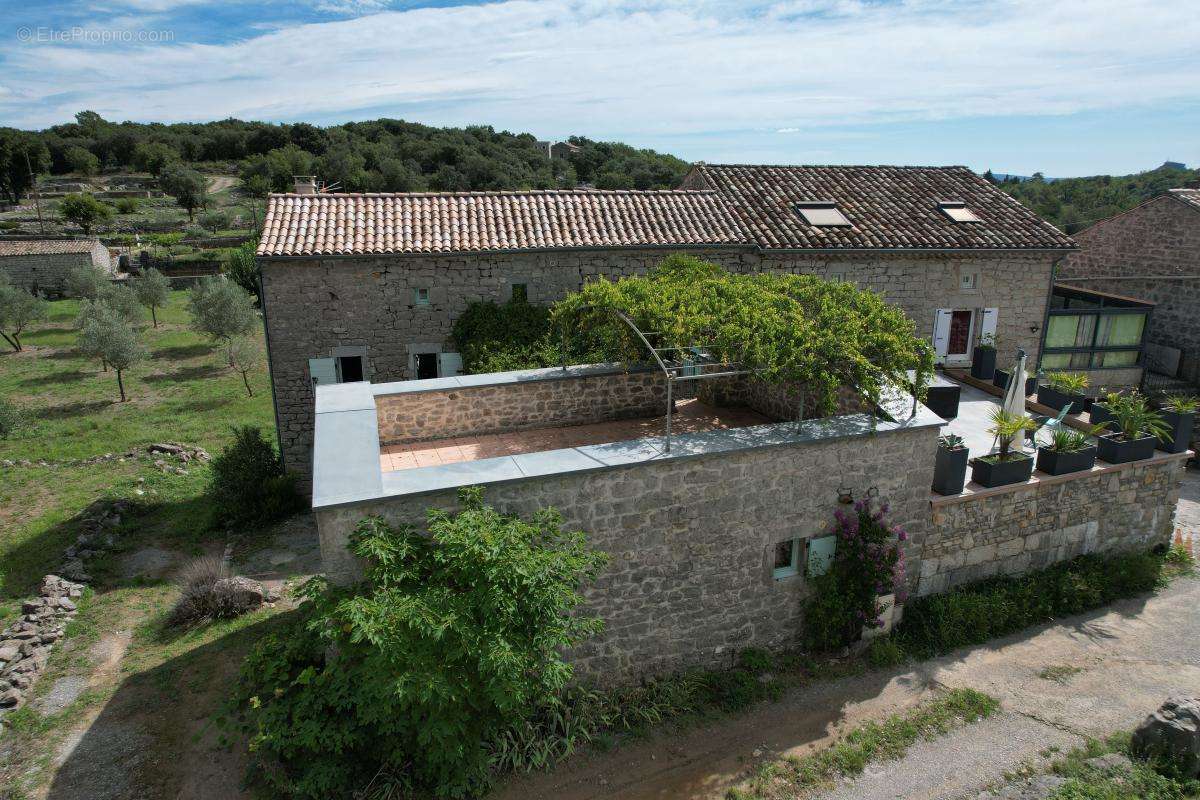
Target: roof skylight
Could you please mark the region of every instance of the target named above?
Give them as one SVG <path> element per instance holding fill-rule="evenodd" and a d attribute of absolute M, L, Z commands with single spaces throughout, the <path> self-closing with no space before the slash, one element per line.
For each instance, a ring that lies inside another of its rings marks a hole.
<path fill-rule="evenodd" d="M 802 201 L 794 204 L 794 208 L 808 224 L 818 227 L 834 227 L 851 226 L 852 224 L 839 208 L 835 201 Z"/>
<path fill-rule="evenodd" d="M 967 208 L 964 202 L 958 201 L 943 201 L 938 204 L 939 210 L 955 223 L 965 223 L 980 222 L 981 220 L 973 211 Z"/>

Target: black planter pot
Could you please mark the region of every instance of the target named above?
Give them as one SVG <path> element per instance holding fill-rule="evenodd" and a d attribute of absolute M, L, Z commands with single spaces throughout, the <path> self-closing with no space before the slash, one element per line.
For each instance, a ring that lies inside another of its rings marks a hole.
<path fill-rule="evenodd" d="M 995 369 L 992 379 L 992 384 L 1003 390 L 1006 388 L 1009 376 L 1009 371 L 999 369 Z M 1036 376 L 1026 378 L 1025 396 L 1027 397 L 1034 394 L 1037 390 L 1037 380 Z"/>
<path fill-rule="evenodd" d="M 1169 453 L 1182 453 L 1189 449 L 1194 427 L 1195 412 L 1180 413 L 1161 408 L 1160 413 L 1163 417 L 1166 424 L 1172 429 L 1167 438 L 1158 440 L 1157 448 Z"/>
<path fill-rule="evenodd" d="M 1069 413 L 1078 414 L 1084 411 L 1086 397 L 1082 394 L 1077 394 L 1061 392 L 1047 385 L 1040 385 L 1037 391 L 1037 401 L 1059 412 L 1069 404 L 1072 405 Z"/>
<path fill-rule="evenodd" d="M 932 491 L 942 495 L 953 495 L 961 493 L 965 485 L 966 470 L 969 458 L 969 451 L 965 446 L 953 449 L 939 447 L 936 454 L 935 469 L 932 487 Z"/>
<path fill-rule="evenodd" d="M 1089 470 L 1095 465 L 1098 449 L 1095 445 L 1082 450 L 1073 452 L 1061 452 L 1044 447 L 1038 449 L 1037 464 L 1037 470 L 1050 475 L 1060 475 Z"/>
<path fill-rule="evenodd" d="M 1099 457 L 1106 462 L 1117 464 L 1150 458 L 1154 453 L 1157 440 L 1154 436 L 1146 436 L 1130 440 L 1123 439 L 1119 433 L 1102 435 L 1098 439 L 1098 445 Z"/>
<path fill-rule="evenodd" d="M 1102 403 L 1098 402 L 1094 402 L 1091 407 L 1090 414 L 1091 423 L 1094 425 L 1106 424 L 1113 421 L 1114 417 L 1108 407 Z"/>
<path fill-rule="evenodd" d="M 984 347 L 976 346 L 973 351 L 971 370 L 972 377 L 982 380 L 992 380 L 995 372 L 997 351 L 994 347 Z"/>
<path fill-rule="evenodd" d="M 1031 477 L 1034 466 L 1034 460 L 1030 455 L 1021 454 L 1003 461 L 988 461 L 981 458 L 975 459 L 972 463 L 972 477 L 973 481 L 985 487 L 994 487 L 1025 482 Z"/>

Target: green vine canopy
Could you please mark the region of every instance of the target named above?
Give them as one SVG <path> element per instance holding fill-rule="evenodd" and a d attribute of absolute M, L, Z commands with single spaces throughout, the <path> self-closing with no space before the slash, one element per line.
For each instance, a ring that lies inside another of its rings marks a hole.
<path fill-rule="evenodd" d="M 851 386 L 874 402 L 888 383 L 907 384 L 906 370 L 915 370 L 921 387 L 934 368 L 931 346 L 915 334 L 914 325 L 899 308 L 889 305 L 879 294 L 846 282 L 831 282 L 812 275 L 780 274 L 733 274 L 719 266 L 691 256 L 672 255 L 646 276 L 592 282 L 555 305 L 551 315 L 552 326 L 569 340 L 585 340 L 588 352 L 614 361 L 641 362 L 648 358 L 644 343 L 613 313 L 615 309 L 630 317 L 641 330 L 657 332 L 651 340 L 659 347 L 703 347 L 721 360 L 755 371 L 759 380 L 803 389 L 823 412 L 832 413 L 840 386 Z"/>

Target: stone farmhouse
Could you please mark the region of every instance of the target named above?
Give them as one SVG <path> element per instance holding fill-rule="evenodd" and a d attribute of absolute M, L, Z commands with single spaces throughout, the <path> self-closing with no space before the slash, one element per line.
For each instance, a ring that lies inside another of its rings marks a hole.
<path fill-rule="evenodd" d="M 1130 210 L 1097 223 L 1075 235 L 1081 249 L 1064 261 L 1058 279 L 1065 284 L 1143 300 L 1154 305 L 1146 333 L 1146 367 L 1163 377 L 1200 385 L 1200 260 L 1200 188 L 1173 189 Z"/>
<path fill-rule="evenodd" d="M 1001 367 L 1019 347 L 1037 358 L 1055 265 L 1075 249 L 1072 240 L 965 167 L 859 167 L 696 165 L 686 176 L 680 189 L 663 191 L 555 190 L 551 191 L 384 194 L 318 194 L 310 181 L 297 186 L 297 193 L 271 195 L 259 250 L 263 303 L 282 452 L 289 468 L 311 477 L 315 386 L 348 382 L 454 378 L 462 367 L 449 339 L 453 323 L 472 301 L 521 299 L 550 304 L 590 280 L 642 274 L 671 253 L 691 253 L 735 270 L 811 273 L 877 290 L 904 310 L 947 365 L 969 365 L 974 343 L 993 335 L 1001 348 Z"/>
<path fill-rule="evenodd" d="M 52 297 L 60 296 L 64 293 L 66 274 L 76 266 L 90 264 L 109 272 L 114 272 L 113 261 L 107 248 L 96 238 L 84 239 L 52 239 L 0 240 L 0 273 L 6 274 L 13 284 Z"/>

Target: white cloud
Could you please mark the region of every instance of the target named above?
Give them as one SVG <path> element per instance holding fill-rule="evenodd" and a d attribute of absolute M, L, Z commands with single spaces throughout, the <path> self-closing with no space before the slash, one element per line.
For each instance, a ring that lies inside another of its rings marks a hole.
<path fill-rule="evenodd" d="M 261 32 L 247 28 L 247 40 L 219 46 L 181 43 L 150 47 L 23 46 L 8 49 L 3 72 L 15 95 L 0 96 L 0 117 L 31 128 L 64 121 L 81 108 L 95 108 L 111 118 L 197 120 L 236 116 L 247 118 L 348 118 L 389 114 L 436 124 L 485 123 L 552 136 L 578 131 L 594 136 L 684 136 L 731 130 L 788 131 L 867 122 L 934 120 L 995 115 L 1044 115 L 1200 100 L 1200 16 L 1157 0 L 1000 0 L 989 5 L 933 0 L 881 4 L 841 0 L 787 0 L 748 12 L 731 2 L 689 3 L 678 0 L 610 3 L 597 0 L 512 0 L 488 5 L 386 11 L 361 18 Z M 141 9 L 176 4 L 181 0 L 129 0 Z"/>

